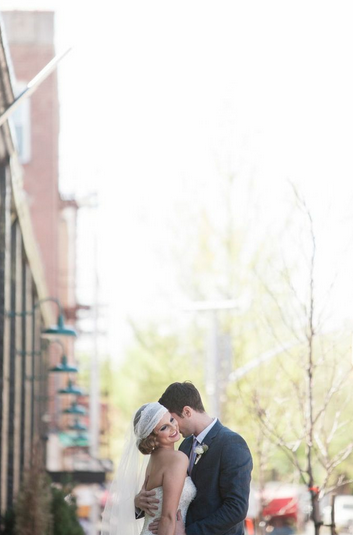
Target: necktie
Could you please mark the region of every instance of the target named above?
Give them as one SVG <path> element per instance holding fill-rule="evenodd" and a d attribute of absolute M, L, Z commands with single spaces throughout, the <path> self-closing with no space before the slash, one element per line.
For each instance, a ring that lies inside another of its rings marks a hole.
<path fill-rule="evenodd" d="M 188 470 L 188 474 L 191 475 L 191 474 L 194 464 L 196 456 L 195 449 L 198 443 L 196 436 L 195 438 L 194 436 L 193 441 L 192 448 L 191 448 L 189 464 Z"/>

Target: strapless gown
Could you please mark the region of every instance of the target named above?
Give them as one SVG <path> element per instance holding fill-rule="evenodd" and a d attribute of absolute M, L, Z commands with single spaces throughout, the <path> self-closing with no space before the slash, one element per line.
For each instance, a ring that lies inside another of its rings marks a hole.
<path fill-rule="evenodd" d="M 195 498 L 196 494 L 196 488 L 190 476 L 187 476 L 184 484 L 179 503 L 179 507 L 184 523 L 185 523 L 187 511 L 190 503 Z M 143 527 L 140 535 L 152 535 L 148 527 L 151 522 L 155 519 L 161 516 L 163 499 L 163 489 L 161 486 L 154 489 L 156 493 L 156 498 L 159 499 L 158 509 L 155 513 L 155 517 L 152 517 L 146 514 L 144 522 Z"/>

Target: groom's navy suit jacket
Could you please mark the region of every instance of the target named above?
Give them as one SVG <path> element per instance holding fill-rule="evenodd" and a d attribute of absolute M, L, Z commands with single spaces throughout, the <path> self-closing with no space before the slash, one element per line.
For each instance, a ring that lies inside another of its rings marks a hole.
<path fill-rule="evenodd" d="M 186 523 L 186 535 L 242 535 L 244 531 L 244 526 L 243 522 L 247 514 L 252 466 L 252 459 L 248 446 L 242 437 L 217 421 L 206 436 L 202 444 L 208 444 L 208 450 L 202 454 L 192 470 L 191 477 L 197 489 L 196 497 L 191 503 L 188 509 Z M 178 448 L 189 456 L 192 445 L 192 437 L 187 437 Z"/>

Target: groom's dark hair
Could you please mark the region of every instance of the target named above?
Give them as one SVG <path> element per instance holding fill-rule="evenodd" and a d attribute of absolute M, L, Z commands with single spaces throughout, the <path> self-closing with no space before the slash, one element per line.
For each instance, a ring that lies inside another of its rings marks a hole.
<path fill-rule="evenodd" d="M 170 384 L 159 400 L 159 403 L 166 407 L 171 412 L 176 414 L 181 417 L 184 406 L 188 406 L 198 412 L 205 412 L 205 411 L 200 394 L 194 385 L 189 381 L 182 382 L 184 383 L 177 382 Z"/>

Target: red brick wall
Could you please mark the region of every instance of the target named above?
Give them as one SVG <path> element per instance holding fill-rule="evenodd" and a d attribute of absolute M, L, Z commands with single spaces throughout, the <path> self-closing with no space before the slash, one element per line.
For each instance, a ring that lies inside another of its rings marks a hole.
<path fill-rule="evenodd" d="M 58 243 L 59 221 L 58 165 L 59 108 L 56 70 L 38 88 L 31 97 L 31 158 L 28 164 L 24 164 L 24 184 L 28 197 L 35 233 L 38 241 L 45 270 L 49 294 L 54 297 L 58 297 Z M 4 12 L 5 26 L 16 78 L 20 82 L 28 82 L 55 56 L 54 41 L 54 14 L 49 12 Z"/>

